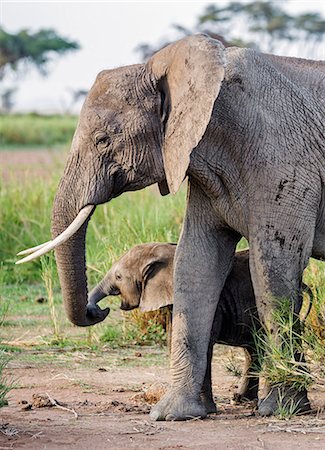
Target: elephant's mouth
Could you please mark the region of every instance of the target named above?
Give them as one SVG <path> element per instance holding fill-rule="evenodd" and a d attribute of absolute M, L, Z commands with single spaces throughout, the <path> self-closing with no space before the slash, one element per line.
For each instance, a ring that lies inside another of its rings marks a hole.
<path fill-rule="evenodd" d="M 138 305 L 134 306 L 129 304 L 130 303 L 127 303 L 122 299 L 120 307 L 121 310 L 125 311 L 129 311 L 134 309 L 138 307 Z"/>
<path fill-rule="evenodd" d="M 95 209 L 95 205 L 88 205 L 81 209 L 76 217 L 70 225 L 60 234 L 54 239 L 44 243 L 28 249 L 21 251 L 16 256 L 29 255 L 24 258 L 16 262 L 16 264 L 21 264 L 38 258 L 44 255 L 54 249 L 68 240 L 76 233 L 87 220 L 91 216 Z"/>

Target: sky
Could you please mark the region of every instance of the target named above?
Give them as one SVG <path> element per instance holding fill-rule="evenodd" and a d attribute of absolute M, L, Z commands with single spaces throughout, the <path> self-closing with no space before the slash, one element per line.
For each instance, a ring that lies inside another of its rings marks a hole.
<path fill-rule="evenodd" d="M 140 62 L 141 55 L 134 50 L 140 43 L 158 44 L 165 39 L 174 39 L 178 36 L 172 28 L 173 23 L 189 28 L 193 28 L 199 15 L 211 1 L 162 1 L 108 1 L 104 2 L 88 1 L 18 1 L 0 0 L 0 24 L 7 31 L 13 33 L 25 28 L 36 31 L 42 28 L 53 28 L 62 36 L 78 42 L 82 50 L 66 54 L 49 64 L 49 77 L 44 77 L 35 69 L 30 70 L 18 78 L 14 77 L 5 80 L 4 87 L 15 85 L 19 87 L 15 95 L 15 109 L 20 111 L 61 112 L 68 110 L 71 104 L 71 91 L 80 89 L 89 90 L 98 72 L 104 69 Z M 325 17 L 325 2 L 318 0 L 290 0 L 287 4 L 288 10 L 293 13 L 303 12 L 307 10 L 321 12 Z M 227 3 L 220 0 L 219 4 Z M 75 112 L 79 111 L 77 105 Z M 279 0 L 283 6 L 283 0 Z"/>

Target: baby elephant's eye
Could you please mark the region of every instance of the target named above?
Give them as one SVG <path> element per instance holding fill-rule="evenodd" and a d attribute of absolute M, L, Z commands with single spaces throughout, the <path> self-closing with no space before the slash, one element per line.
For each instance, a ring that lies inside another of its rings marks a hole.
<path fill-rule="evenodd" d="M 116 273 L 115 276 L 116 280 L 121 281 L 122 279 L 122 275 L 120 273 Z"/>

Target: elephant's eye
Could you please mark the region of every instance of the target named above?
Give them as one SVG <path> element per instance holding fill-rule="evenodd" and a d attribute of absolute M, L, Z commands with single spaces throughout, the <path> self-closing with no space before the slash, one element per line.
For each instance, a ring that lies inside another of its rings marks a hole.
<path fill-rule="evenodd" d="M 115 276 L 116 280 L 121 281 L 122 279 L 122 275 L 120 273 L 116 273 Z"/>
<path fill-rule="evenodd" d="M 96 137 L 96 145 L 99 146 L 103 146 L 107 147 L 111 142 L 109 136 L 105 134 L 106 135 L 100 135 Z"/>

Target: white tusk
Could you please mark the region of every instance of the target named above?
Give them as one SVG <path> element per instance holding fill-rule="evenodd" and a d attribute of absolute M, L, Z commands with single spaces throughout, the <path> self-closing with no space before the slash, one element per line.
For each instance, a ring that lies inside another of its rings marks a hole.
<path fill-rule="evenodd" d="M 26 257 L 16 262 L 16 264 L 21 264 L 26 262 L 31 261 L 47 253 L 53 249 L 60 245 L 69 239 L 72 235 L 76 233 L 86 220 L 95 207 L 94 205 L 88 205 L 81 210 L 73 221 L 66 230 L 65 230 L 53 240 L 39 246 L 37 246 L 38 250 Z"/>
<path fill-rule="evenodd" d="M 29 254 L 33 253 L 39 249 L 50 243 L 52 241 L 48 241 L 44 243 L 28 249 L 21 251 L 18 254 L 17 252 L 17 256 L 25 255 L 29 255 Z"/>

